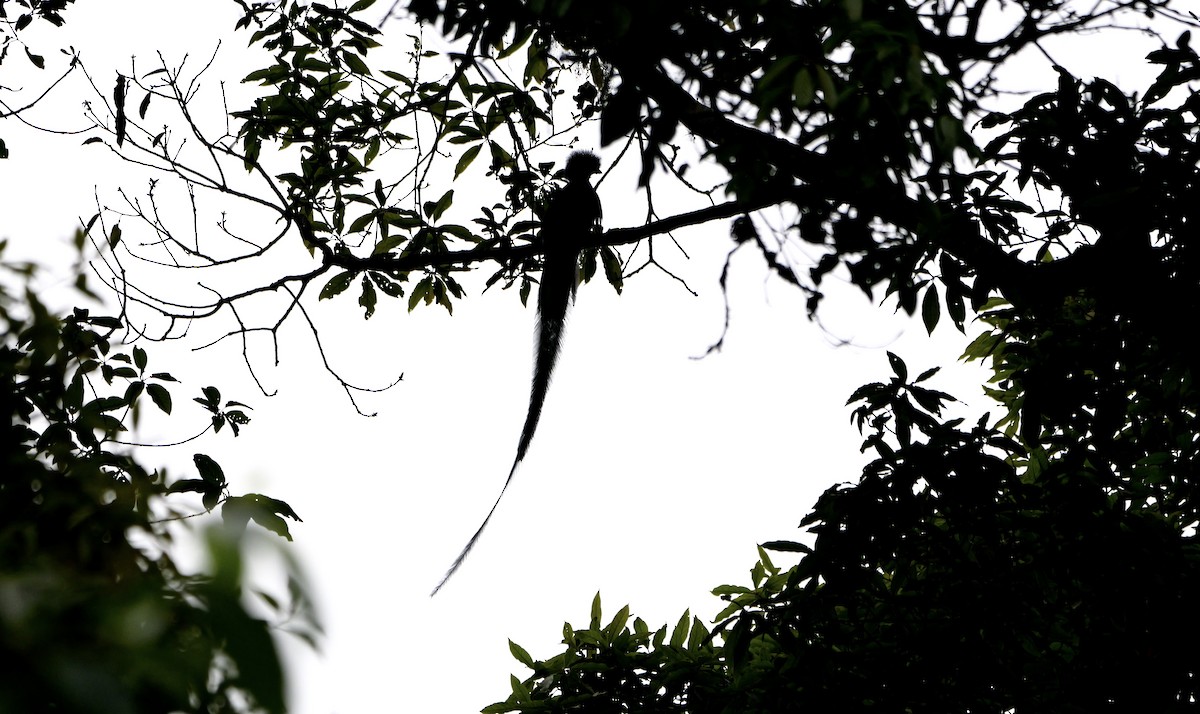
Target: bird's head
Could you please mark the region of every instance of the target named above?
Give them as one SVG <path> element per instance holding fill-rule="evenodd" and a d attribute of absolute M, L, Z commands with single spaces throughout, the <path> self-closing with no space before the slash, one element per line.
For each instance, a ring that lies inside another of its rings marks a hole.
<path fill-rule="evenodd" d="M 575 151 L 570 154 L 566 162 L 563 172 L 569 181 L 581 180 L 588 181 L 590 176 L 600 172 L 600 159 L 594 154 L 588 151 Z"/>

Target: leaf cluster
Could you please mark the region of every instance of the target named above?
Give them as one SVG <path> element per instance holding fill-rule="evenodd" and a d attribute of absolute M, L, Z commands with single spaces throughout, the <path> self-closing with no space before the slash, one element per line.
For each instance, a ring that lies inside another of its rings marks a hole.
<path fill-rule="evenodd" d="M 690 100 L 673 91 L 683 84 L 704 99 L 708 72 L 661 76 L 572 22 L 604 12 L 563 3 L 525 4 L 511 12 L 510 23 L 551 5 L 571 18 L 560 32 L 578 32 L 638 88 L 643 119 L 673 105 L 682 124 L 740 159 L 760 147 L 764 161 L 747 172 L 761 178 L 786 174 L 795 181 L 783 200 L 800 208 L 799 237 L 828 250 L 809 274 L 813 286 L 844 265 L 853 283 L 867 292 L 881 285 L 932 331 L 945 311 L 961 329 L 971 305 L 987 329 L 967 347 L 965 358 L 990 361 L 993 376 L 986 389 L 1002 411 L 969 424 L 942 413 L 954 398 L 929 386 L 936 367 L 911 378 L 903 359 L 889 352 L 892 379 L 863 386 L 851 397 L 853 419 L 872 458 L 856 482 L 828 489 L 803 521 L 809 539 L 768 545 L 800 556 L 797 565 L 781 570 L 762 552 L 747 586 L 722 586 L 713 592 L 730 603 L 714 626 L 703 661 L 657 646 L 635 626 L 588 653 L 588 687 L 579 684 L 581 650 L 569 640 L 561 657 L 532 662 L 533 674 L 495 711 L 979 711 L 1006 712 L 1183 711 L 1193 706 L 1200 661 L 1178 645 L 1200 636 L 1200 620 L 1189 605 L 1197 590 L 1196 414 L 1200 412 L 1195 353 L 1177 315 L 1195 312 L 1198 276 L 1189 246 L 1195 208 L 1197 58 L 1187 33 L 1148 56 L 1161 71 L 1142 94 L 1127 95 L 1102 78 L 1084 82 L 1058 66 L 1057 86 L 1012 111 L 987 114 L 981 124 L 996 133 L 981 147 L 955 139 L 963 164 L 942 161 L 917 126 L 949 128 L 932 112 L 897 124 L 865 119 L 854 131 L 878 129 L 910 147 L 905 164 L 883 148 L 856 158 L 836 142 L 840 118 L 834 110 L 821 130 L 829 140 L 812 154 L 796 146 L 797 125 L 772 124 L 769 138 L 711 116 L 716 103 Z M 1066 3 L 1021 3 L 1027 24 L 991 48 L 950 34 L 933 3 L 837 3 L 864 24 L 886 5 L 892 16 L 884 20 L 950 82 L 934 86 L 929 106 L 970 108 L 974 102 L 956 83 L 961 60 L 1016 50 Z M 694 47 L 660 27 L 657 46 Z M 766 249 L 769 264 L 792 283 L 797 274 Z M 549 12 L 535 17 L 549 32 L 561 29 Z M 742 227 L 741 242 L 762 246 L 755 232 Z M 688 3 L 696 13 L 712 11 L 708 3 Z M 847 162 L 822 163 L 844 150 Z M 878 70 L 881 58 L 858 58 Z M 667 51 L 663 64 L 684 62 Z M 876 112 L 897 112 L 885 100 Z M 1061 28 L 1087 22 L 1077 15 Z"/>
<path fill-rule="evenodd" d="M 255 494 L 230 498 L 220 465 L 201 453 L 194 458 L 201 478 L 179 480 L 168 486 L 163 473 L 148 470 L 118 441 L 148 404 L 164 414 L 172 414 L 171 374 L 151 371 L 147 351 L 119 343 L 124 321 L 78 308 L 64 318 L 56 318 L 29 288 L 15 297 L 5 288 L 0 291 L 0 320 L 5 338 L 0 346 L 0 408 L 7 416 L 0 462 L 0 585 L 6 605 L 0 613 L 0 710 L 33 712 L 236 711 L 284 711 L 282 668 L 266 622 L 248 613 L 241 599 L 241 562 L 236 539 L 211 537 L 214 570 L 206 576 L 180 573 L 166 549 L 171 540 L 162 523 L 169 493 L 199 491 L 209 511 L 223 501 L 226 521 L 249 518 L 289 539 L 276 514 L 296 517 L 287 504 Z M 235 430 L 249 420 L 236 402 L 220 403 L 219 391 L 210 387 L 197 400 L 212 413 L 212 429 L 227 423 Z M 13 266 L 21 284 L 33 274 L 33 268 Z"/>

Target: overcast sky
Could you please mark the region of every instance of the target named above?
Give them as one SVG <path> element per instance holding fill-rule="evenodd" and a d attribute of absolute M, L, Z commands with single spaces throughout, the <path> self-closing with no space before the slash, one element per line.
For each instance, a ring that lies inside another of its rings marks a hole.
<path fill-rule="evenodd" d="M 585 625 L 593 593 L 602 592 L 607 617 L 626 603 L 653 628 L 676 621 L 684 608 L 708 618 L 723 604 L 707 592 L 722 583 L 746 583 L 758 542 L 799 537 L 796 527 L 821 490 L 854 479 L 864 461 L 844 402 L 857 385 L 890 376 L 884 349 L 900 353 L 915 371 L 942 364 L 948 373 L 937 385 L 986 410 L 977 372 L 955 363 L 968 340 L 946 325 L 930 341 L 917 321 L 893 317 L 891 305 L 875 309 L 856 291 L 835 288 L 823 316 L 826 332 L 804 319 L 803 296 L 768 276 L 764 262 L 749 249 L 736 255 L 729 290 L 733 323 L 723 351 L 695 361 L 720 334 L 723 306 L 717 280 L 730 244 L 727 221 L 677 233 L 688 257 L 659 240 L 655 255 L 699 294 L 692 295 L 662 273 L 647 272 L 629 281 L 620 297 L 600 280 L 581 289 L 537 438 L 492 523 L 465 565 L 435 599 L 427 595 L 486 513 L 508 472 L 527 405 L 534 317 L 512 291 L 480 293 L 478 280 L 451 317 L 438 307 L 409 314 L 400 303 L 386 303 L 365 323 L 351 297 L 313 308 L 335 365 L 355 382 L 381 385 L 403 371 L 403 383 L 363 402 L 374 418 L 358 417 L 335 382 L 323 372 L 310 340 L 298 329 L 285 332 L 279 369 L 263 353 L 256 363 L 274 397 L 259 394 L 231 344 L 192 354 L 195 343 L 150 346 L 152 364 L 185 380 L 174 392 L 179 415 L 141 436 L 165 443 L 186 434 L 205 419 L 182 408 L 200 387 L 216 383 L 225 396 L 252 404 L 254 419 L 239 439 L 223 434 L 178 448 L 142 451 L 139 460 L 183 476 L 197 450 L 220 460 L 235 492 L 262 492 L 288 502 L 305 521 L 293 526 L 293 551 L 308 573 L 328 633 L 319 656 L 289 642 L 293 713 L 306 714 L 393 711 L 470 712 L 508 696 L 508 673 L 529 674 L 507 652 L 510 637 L 539 659 L 558 653 L 563 621 Z M 238 15 L 233 3 L 184 4 L 109 0 L 77 3 L 63 33 L 40 38 L 49 65 L 43 74 L 20 72 L 21 57 L 10 58 L 0 71 L 0 85 L 38 87 L 63 65 L 50 48 L 74 44 L 105 92 L 135 54 L 140 74 L 154 68 L 156 48 L 170 58 L 207 56 L 221 37 L 225 39 L 208 89 L 219 77 L 233 84 L 258 65 L 231 28 Z M 144 191 L 147 176 L 120 166 L 99 146 L 80 147 L 83 136 L 39 136 L 6 121 L 0 128 L 13 157 L 0 164 L 0 236 L 13 240 L 16 254 L 60 263 L 77 217 L 93 213 L 95 191 L 110 204 L 119 185 Z M 71 81 L 30 118 L 57 130 L 82 128 L 83 82 Z M 601 186 L 606 228 L 641 222 L 639 197 L 620 175 Z M 259 581 L 268 591 L 282 591 L 267 557 Z M 1126 34 L 1133 59 L 1149 49 Z M 1092 63 L 1074 69 L 1086 77 L 1105 68 Z M 66 296 L 47 280 L 43 295 Z M 1045 60 L 1028 64 L 1029 72 L 1046 72 Z M 222 206 L 211 201 L 207 230 Z M 394 25 L 384 42 L 401 38 Z"/>

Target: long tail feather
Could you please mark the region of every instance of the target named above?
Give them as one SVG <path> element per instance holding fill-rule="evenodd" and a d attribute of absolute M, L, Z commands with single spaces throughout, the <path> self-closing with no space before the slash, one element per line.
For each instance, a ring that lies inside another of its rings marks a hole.
<path fill-rule="evenodd" d="M 488 524 L 516 471 L 526 454 L 536 431 L 559 352 L 566 317 L 574 284 L 578 252 L 553 250 L 546 253 L 538 294 L 538 330 L 534 372 L 530 394 L 530 402 L 513 465 L 499 495 L 482 523 L 429 596 L 434 596 L 461 566 Z"/>

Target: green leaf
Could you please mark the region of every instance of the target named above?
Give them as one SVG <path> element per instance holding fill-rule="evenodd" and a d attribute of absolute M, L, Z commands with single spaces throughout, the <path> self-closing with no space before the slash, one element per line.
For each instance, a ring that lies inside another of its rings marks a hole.
<path fill-rule="evenodd" d="M 597 591 L 591 604 L 589 629 L 601 629 L 601 618 L 602 614 L 600 593 Z"/>
<path fill-rule="evenodd" d="M 433 221 L 437 221 L 453 203 L 454 190 L 450 189 L 441 196 L 433 207 L 431 212 L 426 212 Z"/>
<path fill-rule="evenodd" d="M 482 145 L 477 144 L 470 147 L 461 155 L 456 164 L 454 174 L 454 178 L 458 178 L 475 159 L 481 151 Z"/>
<path fill-rule="evenodd" d="M 376 244 L 372 251 L 372 255 L 381 255 L 392 251 L 408 240 L 407 236 L 403 234 L 390 234 L 385 237 Z"/>
<path fill-rule="evenodd" d="M 529 690 L 515 675 L 510 675 L 510 683 L 514 698 L 519 702 L 524 703 L 528 703 L 533 701 Z"/>
<path fill-rule="evenodd" d="M 368 143 L 368 148 L 364 156 L 364 165 L 370 166 L 371 163 L 377 156 L 380 150 L 381 142 L 380 138 L 377 136 L 371 139 Z"/>
<path fill-rule="evenodd" d="M 398 298 L 403 296 L 404 292 L 402 284 L 381 273 L 375 272 L 370 273 L 372 279 L 380 290 L 386 295 L 393 298 Z"/>
<path fill-rule="evenodd" d="M 345 291 L 351 283 L 354 277 L 354 273 L 350 271 L 345 271 L 330 279 L 321 290 L 319 294 L 319 299 L 322 300 L 331 298 Z"/>
<path fill-rule="evenodd" d="M 623 287 L 623 280 L 622 269 L 620 259 L 616 252 L 609 246 L 601 246 L 600 253 L 605 272 L 606 279 L 614 288 L 619 295 L 622 291 Z"/>
<path fill-rule="evenodd" d="M 433 285 L 432 277 L 426 276 L 415 286 L 410 294 L 408 304 L 408 311 L 411 313 L 422 300 L 428 305 L 433 299 L 432 289 Z"/>
<path fill-rule="evenodd" d="M 251 519 L 257 524 L 267 530 L 289 541 L 293 540 L 288 526 L 285 520 L 274 514 L 261 509 L 257 509 L 251 512 Z"/>
<path fill-rule="evenodd" d="M 351 224 L 348 231 L 350 233 L 356 233 L 366 230 L 376 219 L 377 215 L 377 211 L 370 211 L 354 220 Z"/>
<path fill-rule="evenodd" d="M 616 637 L 616 635 L 623 631 L 628 620 L 630 612 L 628 604 L 619 609 L 617 614 L 605 629 L 605 633 L 610 639 Z"/>
<path fill-rule="evenodd" d="M 981 359 L 990 355 L 999 343 L 1003 341 L 1001 337 L 991 332 L 984 332 L 977 336 L 965 349 L 963 353 L 963 358 L 968 361 Z"/>
<path fill-rule="evenodd" d="M 687 640 L 691 618 L 689 610 L 685 610 L 683 614 L 677 623 L 670 639 L 670 646 L 678 648 L 682 648 Z"/>
<path fill-rule="evenodd" d="M 532 658 L 526 650 L 509 638 L 509 649 L 513 657 L 532 670 L 534 666 L 534 662 Z"/>
<path fill-rule="evenodd" d="M 363 76 L 370 76 L 371 73 L 369 68 L 360 56 L 352 52 L 343 52 L 341 56 L 343 60 L 356 75 Z"/>
<path fill-rule="evenodd" d="M 705 641 L 709 634 L 707 627 L 703 624 L 699 618 L 693 618 L 691 631 L 688 639 L 687 648 L 690 651 L 697 651 Z"/>
<path fill-rule="evenodd" d="M 711 593 L 715 596 L 729 596 L 747 594 L 753 591 L 744 586 L 730 585 L 722 585 L 712 589 Z"/>

